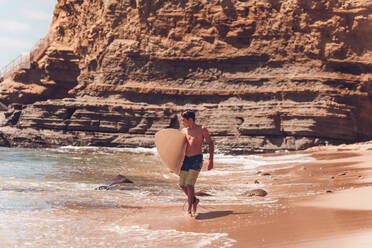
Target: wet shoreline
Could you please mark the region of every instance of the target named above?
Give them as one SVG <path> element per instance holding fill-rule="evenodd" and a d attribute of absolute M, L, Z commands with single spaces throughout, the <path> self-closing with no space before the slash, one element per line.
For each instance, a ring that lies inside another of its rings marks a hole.
<path fill-rule="evenodd" d="M 113 151 L 90 148 L 67 147 L 56 150 L 9 149 L 0 149 L 4 157 L 0 164 L 0 213 L 1 221 L 0 236 L 7 237 L 0 240 L 1 247 L 50 247 L 50 243 L 58 247 L 86 247 L 87 243 L 94 247 L 98 244 L 128 247 L 128 239 L 132 240 L 129 246 L 161 247 L 178 243 L 186 247 L 245 247 L 248 243 L 254 247 L 273 247 L 277 244 L 284 243 L 286 248 L 304 241 L 299 239 L 304 237 L 311 242 L 328 235 L 338 235 L 337 231 L 330 231 L 325 233 L 311 232 L 306 228 L 301 231 L 297 227 L 320 224 L 316 221 L 323 217 L 322 225 L 329 225 L 328 221 L 336 221 L 330 217 L 335 215 L 334 210 L 319 211 L 312 206 L 298 205 L 302 201 L 312 201 L 318 197 L 328 196 L 348 188 L 369 186 L 367 174 L 368 168 L 363 169 L 359 168 L 362 159 L 372 154 L 368 150 L 362 151 L 355 149 L 348 151 L 329 150 L 309 151 L 293 153 L 240 156 L 216 156 L 216 168 L 211 171 L 203 170 L 196 186 L 196 190 L 206 192 L 208 196 L 200 196 L 199 216 L 191 220 L 184 212 L 185 197 L 177 185 L 177 176 L 171 174 L 161 165 L 158 157 L 152 150 L 132 152 L 117 150 Z M 134 180 L 134 184 L 124 184 L 121 190 L 100 191 L 94 189 L 117 174 L 123 174 Z M 330 228 L 340 228 L 345 231 L 355 231 L 357 226 L 372 227 L 372 221 L 368 219 L 353 224 L 355 228 L 347 229 L 345 224 L 338 226 L 331 224 Z M 248 192 L 254 189 L 264 189 L 269 194 L 264 197 L 250 196 Z M 316 213 L 319 218 L 305 219 L 300 212 Z M 38 240 L 32 240 L 28 238 L 35 231 L 36 225 L 38 229 Z M 288 234 L 297 232 L 300 238 L 289 239 Z M 359 213 L 347 211 L 343 216 L 348 217 Z M 273 228 L 282 235 L 272 235 Z M 58 235 L 58 240 L 53 242 L 52 235 Z M 18 232 L 16 237 L 8 232 Z M 195 242 L 189 244 L 190 237 Z M 292 224 L 287 225 L 289 218 Z"/>

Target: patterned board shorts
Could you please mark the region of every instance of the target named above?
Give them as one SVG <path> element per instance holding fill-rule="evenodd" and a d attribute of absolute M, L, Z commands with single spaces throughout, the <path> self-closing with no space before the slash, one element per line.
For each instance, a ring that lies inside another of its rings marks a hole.
<path fill-rule="evenodd" d="M 188 185 L 192 185 L 191 186 L 195 185 L 197 179 L 203 164 L 203 157 L 200 153 L 199 155 L 191 156 L 192 157 L 185 156 L 181 169 L 179 181 L 179 186 L 184 187 Z"/>

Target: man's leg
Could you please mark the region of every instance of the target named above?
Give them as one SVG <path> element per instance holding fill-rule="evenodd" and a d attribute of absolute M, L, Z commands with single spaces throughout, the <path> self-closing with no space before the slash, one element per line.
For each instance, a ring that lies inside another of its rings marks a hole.
<path fill-rule="evenodd" d="M 195 195 L 194 186 L 192 185 L 187 185 L 188 198 L 189 210 L 188 208 L 189 212 L 191 212 L 194 202 Z"/>
<path fill-rule="evenodd" d="M 186 181 L 188 172 L 186 171 L 181 170 L 179 179 L 179 185 L 182 190 L 186 195 L 187 197 L 188 195 L 186 184 Z"/>
<path fill-rule="evenodd" d="M 186 183 L 188 175 L 188 171 L 183 171 L 182 169 L 180 173 L 180 177 L 179 184 L 181 189 L 185 194 L 188 197 L 189 196 L 188 189 L 186 185 Z M 189 203 L 188 206 L 188 213 L 192 214 L 191 213 L 191 211 L 192 205 Z M 188 201 L 189 202 L 189 199 Z"/>
<path fill-rule="evenodd" d="M 181 190 L 185 193 L 186 196 L 188 196 L 188 191 L 186 186 L 180 186 Z"/>
<path fill-rule="evenodd" d="M 200 200 L 195 197 L 195 188 L 194 186 L 196 182 L 200 171 L 199 170 L 195 170 L 191 169 L 189 171 L 188 177 L 186 181 L 187 188 L 188 194 L 188 200 L 190 205 L 191 203 L 192 211 L 192 215 L 194 215 L 196 214 L 197 206 Z"/>
<path fill-rule="evenodd" d="M 183 191 L 188 198 L 188 213 L 190 213 L 191 215 L 192 204 L 190 204 L 189 197 L 189 192 L 188 187 L 184 186 L 181 186 L 182 191 Z"/>
<path fill-rule="evenodd" d="M 197 206 L 199 202 L 199 200 L 195 195 L 195 189 L 193 185 L 189 185 L 187 186 L 188 196 L 188 202 L 190 207 L 189 211 L 191 211 L 192 215 L 195 215 L 197 211 Z"/>

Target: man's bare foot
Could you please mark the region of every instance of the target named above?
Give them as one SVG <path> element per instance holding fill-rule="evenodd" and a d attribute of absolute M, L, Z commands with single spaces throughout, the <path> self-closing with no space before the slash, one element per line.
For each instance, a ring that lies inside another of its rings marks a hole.
<path fill-rule="evenodd" d="M 194 200 L 193 204 L 192 205 L 192 210 L 191 214 L 194 218 L 197 214 L 197 206 L 199 202 L 199 199 L 195 197 Z"/>
<path fill-rule="evenodd" d="M 188 216 L 192 216 L 192 205 L 189 205 L 186 213 L 187 213 Z"/>

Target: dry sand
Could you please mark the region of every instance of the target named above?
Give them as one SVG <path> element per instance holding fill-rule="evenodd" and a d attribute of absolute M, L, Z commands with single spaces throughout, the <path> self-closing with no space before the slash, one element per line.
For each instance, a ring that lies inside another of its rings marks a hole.
<path fill-rule="evenodd" d="M 284 169 L 279 169 L 274 166 L 263 168 L 271 175 L 266 177 L 260 177 L 259 180 L 265 180 L 265 189 L 276 202 L 272 204 L 228 206 L 203 206 L 199 208 L 199 215 L 194 219 L 187 216 L 180 207 L 152 207 L 142 209 L 127 219 L 129 225 L 143 225 L 151 229 L 174 229 L 181 231 L 204 233 L 227 233 L 229 238 L 236 240 L 232 247 L 322 247 L 357 248 L 372 247 L 372 142 L 362 144 L 321 147 L 306 150 L 317 160 L 310 163 L 297 165 Z M 252 181 L 259 176 L 256 174 L 251 177 Z M 263 198 L 256 197 L 258 202 Z"/>

